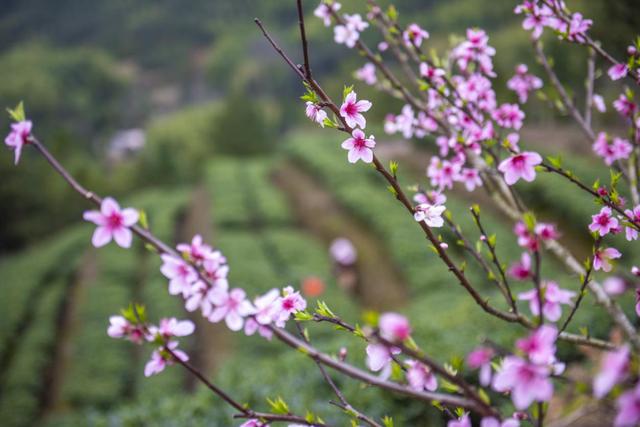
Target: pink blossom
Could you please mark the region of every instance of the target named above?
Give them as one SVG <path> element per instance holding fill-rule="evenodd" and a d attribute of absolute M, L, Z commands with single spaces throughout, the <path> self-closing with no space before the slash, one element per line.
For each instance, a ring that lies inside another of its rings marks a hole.
<path fill-rule="evenodd" d="M 525 115 L 520 109 L 517 104 L 503 104 L 492 113 L 492 117 L 496 122 L 500 126 L 504 128 L 511 128 L 517 130 L 519 130 L 522 126 Z"/>
<path fill-rule="evenodd" d="M 403 33 L 403 40 L 407 46 L 413 46 L 420 47 L 423 41 L 424 40 L 429 38 L 429 33 L 423 29 L 416 23 L 411 23 Z"/>
<path fill-rule="evenodd" d="M 145 335 L 143 328 L 137 325 L 133 325 L 122 316 L 112 316 L 109 318 L 110 324 L 107 333 L 110 338 L 124 338 L 134 343 L 139 344 L 143 342 Z"/>
<path fill-rule="evenodd" d="M 251 419 L 238 426 L 241 427 L 269 427 L 269 424 L 263 423 L 260 421 L 256 419 Z M 320 5 L 324 5 L 324 3 Z"/>
<path fill-rule="evenodd" d="M 354 28 L 356 31 L 361 32 L 368 28 L 369 23 L 365 22 L 359 14 L 352 14 L 354 15 L 345 14 L 343 17 L 347 26 Z"/>
<path fill-rule="evenodd" d="M 616 404 L 618 412 L 614 422 L 614 427 L 630 427 L 637 426 L 640 421 L 640 383 L 638 383 L 634 389 L 627 391 L 620 396 L 617 401 Z"/>
<path fill-rule="evenodd" d="M 197 281 L 193 286 L 189 295 L 185 303 L 185 308 L 191 312 L 200 309 L 206 318 L 210 315 L 214 305 L 219 305 L 225 298 L 227 294 L 227 290 L 228 286 L 226 281 L 220 283 L 216 286 L 211 286 L 202 281 Z"/>
<path fill-rule="evenodd" d="M 447 427 L 472 427 L 471 421 L 468 413 L 464 413 L 460 418 L 456 419 L 449 420 L 447 424 Z"/>
<path fill-rule="evenodd" d="M 514 226 L 513 230 L 518 238 L 517 242 L 519 246 L 523 247 L 535 252 L 539 249 L 539 243 L 536 235 L 530 232 L 526 226 L 523 221 L 518 221 Z"/>
<path fill-rule="evenodd" d="M 433 190 L 425 192 L 418 192 L 414 195 L 413 199 L 417 204 L 425 203 L 429 203 L 435 205 L 443 205 L 447 200 L 446 196 L 439 191 Z"/>
<path fill-rule="evenodd" d="M 598 214 L 592 215 L 592 222 L 589 226 L 589 230 L 595 233 L 599 233 L 600 236 L 604 236 L 611 232 L 615 230 L 619 227 L 619 220 L 612 215 L 611 207 L 605 206 L 600 211 Z"/>
<path fill-rule="evenodd" d="M 389 45 L 388 44 L 386 41 L 383 41 L 379 43 L 377 47 L 380 52 L 383 52 L 387 50 Z"/>
<path fill-rule="evenodd" d="M 473 29 L 469 28 L 466 33 L 467 39 L 453 49 L 451 56 L 455 59 L 458 66 L 461 70 L 466 71 L 471 63 L 477 64 L 479 71 L 490 77 L 494 77 L 492 58 L 495 54 L 495 49 L 487 44 L 489 39 L 485 31 L 478 29 Z"/>
<path fill-rule="evenodd" d="M 391 373 L 391 368 L 392 356 L 395 355 L 400 354 L 401 350 L 396 347 L 388 347 L 383 344 L 370 344 L 366 346 L 367 361 L 367 365 L 373 372 L 381 371 L 380 376 L 381 378 L 385 379 L 389 377 Z"/>
<path fill-rule="evenodd" d="M 283 296 L 278 300 L 275 318 L 275 325 L 278 327 L 284 327 L 290 316 L 298 312 L 306 309 L 307 303 L 305 299 L 301 296 L 299 292 L 294 290 L 291 286 L 288 286 L 283 289 Z"/>
<path fill-rule="evenodd" d="M 101 203 L 100 211 L 85 211 L 83 217 L 87 221 L 92 222 L 98 226 L 93 234 L 92 243 L 97 248 L 101 247 L 109 243 L 113 239 L 120 246 L 124 248 L 130 248 L 132 240 L 132 233 L 129 227 L 133 226 L 138 221 L 139 215 L 137 211 L 131 208 L 121 209 L 119 205 L 113 198 L 107 197 Z"/>
<path fill-rule="evenodd" d="M 586 40 L 586 33 L 591 26 L 593 22 L 592 20 L 583 18 L 582 14 L 578 13 L 574 13 L 571 17 L 571 20 L 568 26 L 567 35 L 568 40 L 580 43 L 584 43 Z"/>
<path fill-rule="evenodd" d="M 550 400 L 553 394 L 553 384 L 549 378 L 550 371 L 548 367 L 530 363 L 516 356 L 507 356 L 504 360 L 499 370 L 494 377 L 493 382 L 493 386 L 496 391 L 501 392 L 510 391 L 514 405 L 519 410 L 523 410 L 530 406 L 534 401 L 544 402 Z"/>
<path fill-rule="evenodd" d="M 209 281 L 214 288 L 221 289 L 226 291 L 228 288 L 228 281 L 227 277 L 229 272 L 229 266 L 225 264 L 222 264 L 214 260 L 208 259 L 203 262 L 202 267 L 204 275 Z"/>
<path fill-rule="evenodd" d="M 11 131 L 5 139 L 5 143 L 9 148 L 14 150 L 15 164 L 16 166 L 19 162 L 23 146 L 29 144 L 29 140 L 32 130 L 32 122 L 27 120 L 26 120 L 11 124 Z"/>
<path fill-rule="evenodd" d="M 525 19 L 523 20 L 522 27 L 527 31 L 532 30 L 532 38 L 535 40 L 539 39 L 545 27 L 551 25 L 552 17 L 552 10 L 545 5 L 538 6 L 536 1 L 526 0 L 523 3 L 515 8 L 515 13 L 518 14 L 525 13 Z"/>
<path fill-rule="evenodd" d="M 353 48 L 358 40 L 359 38 L 359 32 L 352 27 L 343 25 L 336 25 L 334 28 L 334 41 L 338 44 L 345 44 L 349 48 Z"/>
<path fill-rule="evenodd" d="M 623 255 L 616 249 L 611 247 L 604 249 L 599 249 L 595 252 L 593 262 L 593 267 L 596 271 L 601 270 L 605 272 L 610 272 L 612 268 L 611 260 L 616 259 L 621 257 Z"/>
<path fill-rule="evenodd" d="M 543 86 L 542 80 L 534 75 L 528 73 L 528 69 L 525 64 L 521 64 L 516 67 L 516 73 L 507 83 L 507 87 L 515 92 L 518 96 L 520 103 L 526 103 L 528 98 L 529 92 L 539 89 Z"/>
<path fill-rule="evenodd" d="M 181 337 L 191 335 L 195 329 L 195 324 L 189 320 L 178 320 L 175 318 L 164 318 L 161 319 L 158 327 L 154 326 L 149 326 L 149 335 L 148 340 L 153 341 L 156 336 L 162 337 L 163 341 L 167 341 L 174 337 Z"/>
<path fill-rule="evenodd" d="M 602 96 L 598 94 L 593 94 L 592 99 L 592 104 L 599 112 L 604 113 L 606 112 L 606 105 Z"/>
<path fill-rule="evenodd" d="M 256 331 L 264 338 L 268 340 L 271 340 L 273 333 L 269 327 L 261 324 L 257 322 L 253 317 L 249 317 L 245 319 L 244 328 L 244 332 L 246 336 L 250 336 L 254 335 Z"/>
<path fill-rule="evenodd" d="M 486 417 L 481 420 L 480 427 L 520 427 L 520 423 L 517 419 L 513 418 L 506 419 L 501 423 L 498 419 L 491 417 Z"/>
<path fill-rule="evenodd" d="M 487 386 L 491 381 L 492 370 L 491 367 L 491 361 L 495 354 L 494 350 L 489 347 L 478 347 L 468 354 L 466 358 L 466 363 L 473 369 L 479 369 L 479 381 L 482 386 Z"/>
<path fill-rule="evenodd" d="M 632 210 L 629 209 L 625 210 L 625 213 L 636 226 L 640 223 L 640 204 Z M 629 241 L 637 240 L 638 236 L 638 231 L 635 227 L 631 226 L 625 225 L 625 231 L 626 239 Z"/>
<path fill-rule="evenodd" d="M 356 71 L 356 78 L 364 82 L 369 85 L 373 85 L 377 82 L 376 69 L 375 65 L 371 63 L 367 63 L 361 68 Z"/>
<path fill-rule="evenodd" d="M 280 301 L 280 292 L 276 289 L 272 289 L 265 294 L 254 299 L 254 307 L 252 312 L 253 316 L 246 319 L 244 332 L 248 336 L 253 335 L 257 330 L 263 338 L 271 339 L 273 332 L 266 326 L 273 322 L 274 318 L 278 313 L 278 305 Z"/>
<path fill-rule="evenodd" d="M 522 152 L 513 156 L 504 160 L 499 164 L 498 168 L 504 175 L 505 182 L 509 185 L 515 184 L 519 179 L 523 179 L 528 182 L 535 180 L 536 175 L 535 166 L 542 163 L 542 158 L 538 153 L 532 152 Z"/>
<path fill-rule="evenodd" d="M 235 288 L 221 297 L 220 303 L 216 306 L 208 317 L 211 322 L 215 323 L 225 319 L 225 321 L 230 330 L 234 331 L 238 331 L 242 329 L 244 322 L 244 317 L 250 314 L 254 310 L 250 302 L 246 300 L 246 295 L 245 291 L 239 288 Z"/>
<path fill-rule="evenodd" d="M 554 224 L 548 223 L 538 222 L 534 228 L 535 233 L 542 241 L 554 240 L 558 239 L 560 235 L 556 228 Z"/>
<path fill-rule="evenodd" d="M 417 391 L 427 390 L 432 392 L 436 390 L 438 386 L 437 379 L 431 370 L 425 365 L 418 361 L 411 360 L 407 360 L 406 363 L 409 367 L 406 373 L 406 377 L 410 388 Z"/>
<path fill-rule="evenodd" d="M 324 122 L 327 117 L 327 113 L 319 106 L 313 102 L 307 101 L 306 104 L 306 109 L 305 113 L 309 119 L 315 122 L 324 128 Z"/>
<path fill-rule="evenodd" d="M 333 241 L 330 247 L 329 251 L 332 258 L 339 264 L 345 266 L 351 266 L 356 262 L 357 258 L 357 252 L 355 248 L 350 240 L 346 238 L 338 238 Z"/>
<path fill-rule="evenodd" d="M 632 99 L 627 98 L 626 94 L 622 94 L 612 103 L 617 112 L 624 117 L 631 118 L 635 113 L 637 106 Z"/>
<path fill-rule="evenodd" d="M 421 203 L 415 207 L 414 218 L 418 223 L 423 221 L 430 227 L 442 227 L 444 223 L 442 216 L 443 213 L 446 209 L 446 207 L 441 205 L 433 205 L 429 203 Z"/>
<path fill-rule="evenodd" d="M 466 187 L 467 191 L 473 191 L 477 187 L 482 186 L 482 181 L 479 174 L 478 170 L 473 168 L 463 168 L 459 175 L 459 180 L 464 183 L 465 187 Z"/>
<path fill-rule="evenodd" d="M 319 18 L 323 20 L 325 27 L 331 26 L 332 9 L 335 13 L 341 8 L 341 4 L 337 2 L 333 2 L 330 6 L 322 1 L 314 11 L 314 15 Z"/>
<path fill-rule="evenodd" d="M 254 310 L 253 312 L 255 320 L 262 325 L 269 325 L 273 320 L 274 316 L 278 310 L 278 306 L 280 299 L 280 292 L 276 289 L 272 289 L 265 294 L 254 299 Z"/>
<path fill-rule="evenodd" d="M 340 114 L 345 120 L 348 126 L 352 128 L 358 126 L 363 129 L 366 127 L 366 121 L 364 117 L 361 113 L 367 111 L 371 108 L 372 104 L 369 100 L 363 100 L 357 101 L 357 96 L 356 92 L 350 91 L 340 108 Z"/>
<path fill-rule="evenodd" d="M 626 76 L 628 72 L 628 68 L 626 64 L 622 63 L 619 63 L 612 66 L 608 69 L 608 74 L 611 79 L 611 80 L 615 81 L 623 78 L 626 77 Z"/>
<path fill-rule="evenodd" d="M 433 84 L 439 85 L 444 83 L 445 70 L 431 66 L 423 61 L 419 66 L 420 76 L 428 81 Z"/>
<path fill-rule="evenodd" d="M 360 33 L 370 25 L 367 22 L 363 21 L 359 14 L 350 15 L 346 14 L 343 16 L 345 24 L 343 25 L 338 25 L 334 27 L 334 41 L 339 44 L 345 44 L 348 48 L 353 48 L 360 37 Z"/>
<path fill-rule="evenodd" d="M 603 288 L 607 294 L 612 295 L 610 296 L 615 296 L 623 294 L 626 290 L 626 284 L 625 280 L 620 277 L 616 276 L 612 276 L 607 278 L 603 282 Z"/>
<path fill-rule="evenodd" d="M 198 234 L 193 237 L 190 244 L 184 243 L 178 244 L 176 248 L 180 253 L 184 254 L 189 257 L 192 261 L 198 263 L 202 262 L 206 259 L 215 258 L 214 252 L 212 248 L 208 244 L 204 243 L 202 237 Z"/>
<path fill-rule="evenodd" d="M 162 254 L 161 257 L 163 264 L 161 267 L 161 273 L 170 280 L 169 285 L 169 293 L 172 295 L 182 294 L 186 298 L 190 293 L 192 285 L 194 284 L 198 277 L 197 272 L 188 264 L 183 260 L 177 258 L 171 255 L 166 254 Z"/>
<path fill-rule="evenodd" d="M 598 399 L 604 397 L 614 386 L 625 378 L 628 372 L 629 366 L 629 360 L 630 350 L 627 344 L 617 350 L 606 353 L 602 360 L 599 372 L 594 379 L 593 386 L 594 396 Z"/>
<path fill-rule="evenodd" d="M 453 187 L 453 182 L 458 179 L 461 168 L 460 163 L 446 160 L 443 161 L 437 157 L 433 156 L 427 169 L 427 177 L 429 177 L 432 185 L 440 190 Z"/>
<path fill-rule="evenodd" d="M 561 304 L 572 305 L 571 298 L 575 297 L 575 292 L 565 290 L 559 287 L 558 284 L 552 281 L 544 281 L 541 285 L 543 300 L 543 306 L 542 310 L 543 314 L 549 321 L 554 322 L 560 319 L 562 312 Z M 531 313 L 536 317 L 540 312 L 539 297 L 537 289 L 533 289 L 522 293 L 518 294 L 518 300 L 529 301 Z"/>
<path fill-rule="evenodd" d="M 602 158 L 608 166 L 617 160 L 628 158 L 632 151 L 632 146 L 628 141 L 617 137 L 610 143 L 605 132 L 600 132 L 592 147 L 595 153 Z"/>
<path fill-rule="evenodd" d="M 555 361 L 555 354 L 556 350 L 555 343 L 558 334 L 557 330 L 554 326 L 546 325 L 542 325 L 527 338 L 519 339 L 516 343 L 516 347 L 527 355 L 530 361 L 536 364 L 543 365 L 553 364 Z"/>
<path fill-rule="evenodd" d="M 374 148 L 376 144 L 373 136 L 365 137 L 365 133 L 359 129 L 354 129 L 352 132 L 352 137 L 344 141 L 341 146 L 344 149 L 348 150 L 348 161 L 351 163 L 355 163 L 359 160 L 361 160 L 365 163 L 371 163 L 373 160 L 373 152 L 372 148 Z"/>
<path fill-rule="evenodd" d="M 520 280 L 525 280 L 531 277 L 531 260 L 530 255 L 525 251 L 521 256 L 521 260 L 513 264 L 508 270 L 508 274 L 515 279 Z"/>
<path fill-rule="evenodd" d="M 163 348 L 165 347 L 160 347 L 152 353 L 150 361 L 145 365 L 144 374 L 147 377 L 162 372 L 166 366 L 172 365 L 175 361 L 172 355 Z M 176 358 L 185 362 L 189 360 L 188 355 L 184 352 L 178 349 L 177 350 L 178 342 L 172 341 L 166 345 L 172 352 Z"/>
<path fill-rule="evenodd" d="M 409 338 L 411 333 L 411 327 L 409 321 L 405 316 L 392 312 L 388 312 L 380 315 L 379 322 L 380 336 L 384 339 L 393 342 L 403 341 Z"/>

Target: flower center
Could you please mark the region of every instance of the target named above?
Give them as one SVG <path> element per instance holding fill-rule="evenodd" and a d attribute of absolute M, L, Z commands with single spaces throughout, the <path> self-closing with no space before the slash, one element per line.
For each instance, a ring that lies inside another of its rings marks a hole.
<path fill-rule="evenodd" d="M 355 104 L 356 103 L 348 103 L 345 108 L 345 112 L 350 116 L 356 115 L 358 112 L 358 110 Z"/>
<path fill-rule="evenodd" d="M 123 225 L 123 220 L 122 215 L 116 212 L 114 212 L 107 217 L 107 221 L 108 227 L 112 229 L 116 229 L 122 227 Z"/>

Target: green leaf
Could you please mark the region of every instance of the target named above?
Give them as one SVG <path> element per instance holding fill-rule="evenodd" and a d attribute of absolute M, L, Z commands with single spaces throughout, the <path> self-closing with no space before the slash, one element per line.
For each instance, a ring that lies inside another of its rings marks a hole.
<path fill-rule="evenodd" d="M 557 169 L 562 169 L 562 159 L 560 155 L 556 156 L 558 157 L 548 156 L 547 158 L 551 165 Z"/>
<path fill-rule="evenodd" d="M 391 174 L 395 177 L 397 175 L 398 167 L 398 163 L 395 161 L 390 161 L 389 167 L 390 169 Z"/>
<path fill-rule="evenodd" d="M 385 415 L 382 420 L 383 422 L 384 427 L 394 427 L 394 423 L 393 419 L 389 416 L 387 416 Z"/>
<path fill-rule="evenodd" d="M 536 220 L 535 215 L 531 212 L 526 212 L 523 216 L 523 220 L 526 226 L 529 230 L 533 230 L 535 228 Z"/>
<path fill-rule="evenodd" d="M 24 105 L 22 101 L 20 101 L 18 105 L 13 109 L 9 109 L 9 107 L 7 110 L 9 114 L 14 121 L 18 122 L 26 120 L 25 112 L 24 109 Z"/>
<path fill-rule="evenodd" d="M 478 393 L 480 397 L 486 404 L 490 405 L 491 401 L 489 396 L 484 389 L 480 388 L 478 391 Z"/>
<path fill-rule="evenodd" d="M 148 230 L 149 228 L 148 217 L 145 210 L 138 210 L 139 216 L 139 223 L 141 227 Z"/>
<path fill-rule="evenodd" d="M 270 406 L 273 413 L 286 415 L 290 413 L 289 408 L 287 404 L 281 397 L 278 397 L 274 400 L 269 399 L 271 398 L 267 398 L 267 401 Z"/>
<path fill-rule="evenodd" d="M 328 117 L 324 119 L 323 124 L 326 127 L 330 128 L 334 128 L 334 129 L 338 127 L 338 124 L 334 121 L 330 119 Z"/>
<path fill-rule="evenodd" d="M 294 316 L 295 320 L 300 321 L 309 321 L 313 319 L 313 316 L 309 313 L 306 311 L 299 311 L 294 314 Z"/>
<path fill-rule="evenodd" d="M 343 89 L 343 100 L 345 99 L 347 95 L 353 91 L 353 85 L 349 86 L 347 86 L 345 85 Z"/>
<path fill-rule="evenodd" d="M 390 5 L 388 8 L 386 13 L 388 18 L 393 22 L 397 21 L 398 17 L 398 12 L 395 6 L 394 5 Z"/>
<path fill-rule="evenodd" d="M 319 315 L 330 318 L 336 318 L 336 315 L 332 312 L 324 301 L 317 301 L 317 305 L 316 312 Z"/>

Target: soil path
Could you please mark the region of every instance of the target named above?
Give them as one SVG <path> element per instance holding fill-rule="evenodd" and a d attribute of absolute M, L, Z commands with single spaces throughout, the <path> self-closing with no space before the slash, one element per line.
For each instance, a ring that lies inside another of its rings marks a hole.
<path fill-rule="evenodd" d="M 342 236 L 351 240 L 358 252 L 357 268 L 360 277 L 357 292 L 362 304 L 367 308 L 382 310 L 396 308 L 407 302 L 407 286 L 400 274 L 390 261 L 391 257 L 385 250 L 385 245 L 365 226 L 345 212 L 328 191 L 312 177 L 291 162 L 283 162 L 274 173 L 273 179 L 276 184 L 285 193 L 300 224 L 329 246 L 333 239 Z"/>
<path fill-rule="evenodd" d="M 229 343 L 230 333 L 222 323 L 214 324 L 207 321 L 198 312 L 191 317 L 197 326 L 196 331 L 196 337 L 193 341 L 195 348 L 193 347 L 194 363 L 203 373 L 212 374 L 223 359 L 227 357 L 230 352 Z M 211 207 L 211 198 L 206 188 L 202 184 L 194 191 L 180 228 L 177 233 L 180 241 L 190 241 L 193 235 L 200 234 L 206 242 L 215 243 Z M 190 387 L 196 384 L 190 381 Z"/>
<path fill-rule="evenodd" d="M 85 298 L 86 290 L 88 284 L 95 282 L 97 275 L 97 252 L 89 248 L 85 254 L 78 270 L 72 279 L 64 301 L 57 329 L 57 339 L 55 352 L 49 373 L 47 375 L 42 413 L 43 419 L 51 414 L 70 409 L 62 396 L 62 388 L 73 359 L 73 353 L 72 340 L 76 332 L 79 321 L 81 303 Z"/>

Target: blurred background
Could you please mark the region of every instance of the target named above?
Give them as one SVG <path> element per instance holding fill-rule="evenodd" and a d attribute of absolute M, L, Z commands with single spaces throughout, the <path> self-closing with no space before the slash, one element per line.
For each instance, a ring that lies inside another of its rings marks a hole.
<path fill-rule="evenodd" d="M 22 100 L 40 138 L 82 183 L 100 194 L 113 196 L 148 213 L 152 230 L 169 243 L 185 242 L 197 231 L 227 254 L 231 267 L 231 283 L 256 293 L 290 284 L 301 287 L 313 305 L 318 298 L 352 322 L 371 320 L 372 310 L 397 309 L 412 316 L 419 341 L 442 360 L 455 363 L 484 337 L 507 344 L 521 329 L 500 325 L 485 316 L 462 292 L 415 232 L 412 220 L 389 197 L 382 182 L 367 167 L 347 165 L 339 133 L 318 130 L 304 116 L 301 84 L 259 34 L 252 18 L 259 17 L 295 60 L 300 58 L 295 1 L 222 0 L 90 1 L 2 0 L 0 12 L 0 107 L 12 107 Z M 33 152 L 27 149 L 21 164 L 14 168 L 12 154 L 5 150 L 0 159 L 0 325 L 0 418 L 5 426 L 130 425 L 232 425 L 231 412 L 175 367 L 152 379 L 143 379 L 142 368 L 150 352 L 106 337 L 107 317 L 134 300 L 146 304 L 153 320 L 165 315 L 187 316 L 179 300 L 168 296 L 158 260 L 140 244 L 131 252 L 112 247 L 96 252 L 89 243 L 93 227 L 79 220 L 87 205 Z M 310 407 L 328 421 L 346 424 L 347 420 L 325 403 L 330 392 L 310 361 L 278 344 L 229 334 L 224 327 L 199 322 L 198 332 L 186 345 L 195 363 L 239 399 L 266 410 L 265 398 L 281 396 L 299 413 Z M 432 34 L 426 46 L 444 52 L 472 25 L 486 29 L 497 52 L 495 89 L 501 102 L 517 100 L 505 87 L 516 63 L 526 63 L 535 74 L 542 76 L 511 0 L 397 0 L 401 25 L 417 22 Z M 402 105 L 354 80 L 353 71 L 364 64 L 360 56 L 333 41 L 333 32 L 311 15 L 318 2 L 305 1 L 313 71 L 328 92 L 337 97 L 345 83 L 355 82 L 358 95 L 375 103 L 367 118 L 383 159 L 399 161 L 401 178 L 406 184 L 425 183 L 424 171 L 434 147 L 425 140 L 405 142 L 384 135 L 381 125 L 386 112 L 398 113 Z M 553 114 L 545 101 L 533 99 L 528 106 L 524 142 L 547 154 L 572 153 L 566 161 L 587 182 L 609 174 L 590 154 L 590 145 L 562 114 Z M 586 224 L 594 208 L 589 199 L 546 176 L 521 188 L 528 202 L 563 231 L 563 242 L 585 257 L 590 247 Z M 593 35 L 620 56 L 640 26 L 636 0 L 568 1 L 569 5 L 595 20 Z M 360 407 L 374 416 L 393 414 L 397 425 L 442 425 L 438 411 L 340 379 L 339 383 Z M 546 46 L 563 81 L 575 88 L 571 95 L 582 99 L 586 69 L 586 51 L 548 38 Z M 510 224 L 489 206 L 483 213 L 485 226 L 497 234 L 504 261 L 512 261 L 519 252 L 510 238 Z M 446 204 L 473 239 L 478 237 L 465 208 L 484 197 L 456 188 Z M 358 254 L 355 264 L 341 265 L 331 258 L 329 247 L 338 236 L 351 240 Z M 324 351 L 336 353 L 348 340 L 328 329 L 310 326 L 312 338 Z M 609 327 L 595 307 L 574 323 L 596 335 Z M 574 290 L 578 282 L 551 261 L 544 268 Z M 595 88 L 610 103 L 621 90 L 599 77 Z M 596 126 L 614 130 L 621 125 L 613 111 L 597 117 Z M 348 360 L 363 366 L 363 344 L 351 342 Z M 364 13 L 364 1 L 344 1 L 343 11 Z M 487 278 L 471 267 L 468 273 L 492 295 Z M 362 36 L 372 46 L 382 39 L 371 27 Z M 561 347 L 569 361 L 586 355 Z M 8 130 L 8 114 L 0 122 Z"/>

